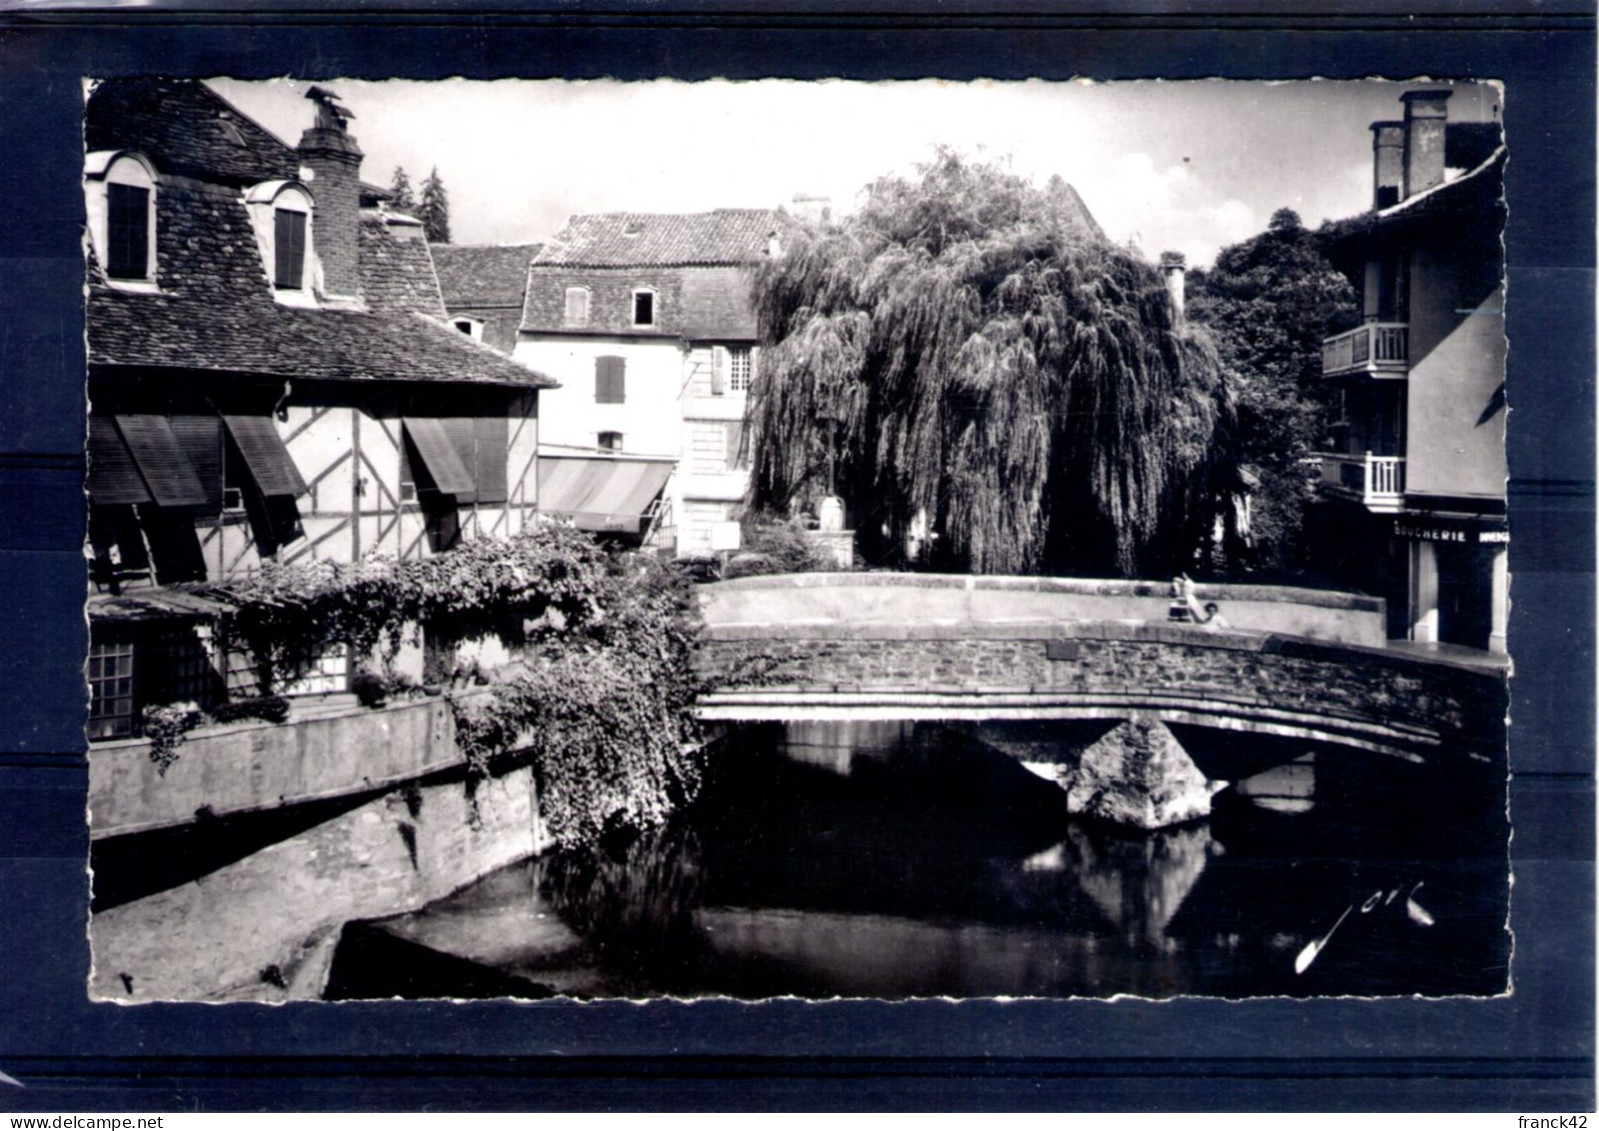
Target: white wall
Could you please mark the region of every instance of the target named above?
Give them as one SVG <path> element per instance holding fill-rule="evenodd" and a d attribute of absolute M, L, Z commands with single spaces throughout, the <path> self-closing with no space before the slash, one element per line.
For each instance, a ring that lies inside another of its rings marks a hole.
<path fill-rule="evenodd" d="M 523 334 L 515 347 L 513 358 L 558 380 L 563 387 L 540 393 L 540 441 L 546 451 L 563 446 L 594 450 L 600 431 L 622 432 L 624 453 L 679 457 L 681 450 L 683 351 L 675 339 Z M 624 404 L 596 404 L 595 360 L 605 355 L 626 359 Z"/>

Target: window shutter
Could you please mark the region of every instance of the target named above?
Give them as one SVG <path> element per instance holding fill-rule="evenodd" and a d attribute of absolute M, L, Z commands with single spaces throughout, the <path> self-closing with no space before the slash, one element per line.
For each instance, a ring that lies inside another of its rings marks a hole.
<path fill-rule="evenodd" d="M 147 503 L 152 499 L 112 418 L 90 414 L 88 488 L 91 502 L 97 505 L 132 504 Z"/>
<path fill-rule="evenodd" d="M 107 186 L 107 256 L 106 271 L 109 277 L 121 279 L 144 279 L 148 270 L 148 225 L 149 191 L 141 187 L 113 183 Z"/>
<path fill-rule="evenodd" d="M 568 287 L 565 292 L 565 307 L 564 314 L 566 323 L 574 325 L 586 325 L 589 319 L 589 293 L 586 288 L 578 287 Z"/>
<path fill-rule="evenodd" d="M 464 492 L 454 492 L 458 503 L 471 503 L 479 500 L 478 492 L 479 476 L 475 420 L 470 417 L 448 417 L 439 419 L 440 426 L 459 458 L 462 467 L 472 483 L 472 489 Z"/>
<path fill-rule="evenodd" d="M 735 469 L 741 466 L 740 451 L 742 444 L 743 424 L 740 420 L 727 423 L 726 430 L 727 443 L 726 458 L 726 464 L 729 469 Z"/>
<path fill-rule="evenodd" d="M 154 502 L 160 507 L 201 506 L 207 502 L 207 493 L 183 452 L 166 417 L 152 414 L 119 414 L 114 419 L 149 489 Z"/>
<path fill-rule="evenodd" d="M 300 474 L 270 418 L 263 416 L 224 415 L 223 419 L 262 496 L 295 496 L 308 493 L 309 489 Z"/>
<path fill-rule="evenodd" d="M 711 382 L 711 394 L 717 396 L 724 395 L 726 387 L 727 351 L 721 347 L 712 347 L 713 360 Z"/>
<path fill-rule="evenodd" d="M 506 416 L 479 416 L 475 420 L 477 451 L 477 502 L 501 504 L 508 500 L 508 448 L 510 439 L 509 420 Z"/>
<path fill-rule="evenodd" d="M 300 289 L 303 284 L 306 215 L 278 208 L 274 214 L 275 267 L 274 282 L 277 287 L 288 289 Z"/>
<path fill-rule="evenodd" d="M 625 404 L 625 358 L 611 356 L 604 356 L 596 359 L 596 403 L 613 404 Z"/>
<path fill-rule="evenodd" d="M 457 497 L 471 497 L 475 492 L 475 485 L 469 472 L 462 462 L 455 446 L 438 419 L 422 417 L 405 417 L 403 421 L 404 429 L 419 454 L 434 489 L 442 493 Z"/>
<path fill-rule="evenodd" d="M 175 414 L 169 418 L 174 436 L 205 491 L 205 501 L 196 513 L 205 517 L 216 517 L 222 510 L 223 476 L 223 448 L 220 417 L 209 414 Z"/>

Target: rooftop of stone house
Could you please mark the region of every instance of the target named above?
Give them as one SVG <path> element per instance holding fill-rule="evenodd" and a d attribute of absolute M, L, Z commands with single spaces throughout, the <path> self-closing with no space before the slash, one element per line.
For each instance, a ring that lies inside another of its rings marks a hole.
<path fill-rule="evenodd" d="M 721 209 L 696 214 L 614 213 L 576 215 L 534 258 L 534 266 L 610 267 L 739 265 L 757 261 L 766 254 L 771 237 L 795 222 L 777 209 Z"/>
<path fill-rule="evenodd" d="M 430 247 L 444 302 L 449 308 L 509 306 L 520 306 L 523 301 L 529 265 L 542 249 L 542 244 L 467 246 L 434 243 Z"/>

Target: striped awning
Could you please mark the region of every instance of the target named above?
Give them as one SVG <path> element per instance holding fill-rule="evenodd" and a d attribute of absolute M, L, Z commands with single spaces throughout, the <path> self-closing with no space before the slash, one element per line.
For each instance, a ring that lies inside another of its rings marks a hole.
<path fill-rule="evenodd" d="M 540 456 L 539 461 L 539 510 L 546 514 L 571 519 L 577 528 L 593 532 L 638 533 L 643 529 L 644 517 L 662 492 L 676 467 L 673 460 L 652 460 L 598 455 L 594 456 Z"/>

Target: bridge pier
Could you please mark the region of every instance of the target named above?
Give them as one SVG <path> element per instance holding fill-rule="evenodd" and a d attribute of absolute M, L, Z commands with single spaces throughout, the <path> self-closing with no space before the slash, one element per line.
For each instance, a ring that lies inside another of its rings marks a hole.
<path fill-rule="evenodd" d="M 1212 795 L 1222 783 L 1212 783 L 1195 764 L 1181 744 L 1162 721 L 1149 715 L 1136 714 L 1119 722 L 1085 750 L 1075 765 L 1063 765 L 1057 769 L 1057 780 L 1065 791 L 1068 812 L 1147 830 L 1160 828 L 1210 816 Z"/>

